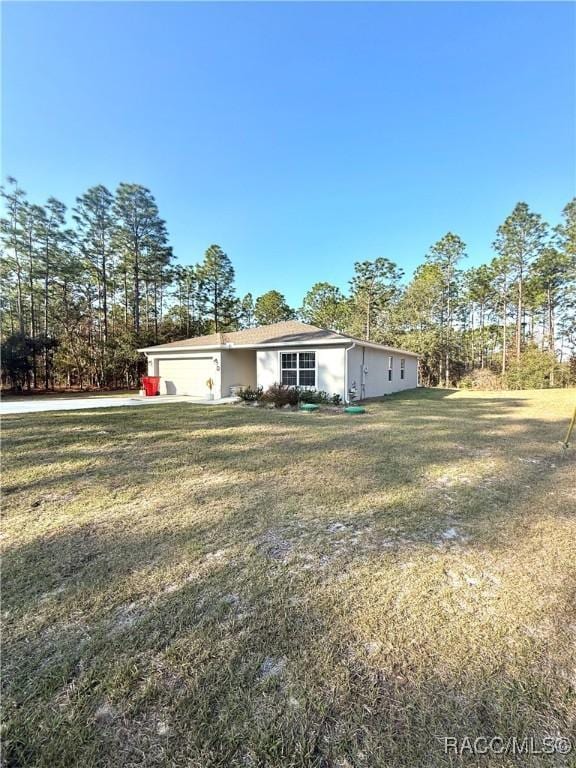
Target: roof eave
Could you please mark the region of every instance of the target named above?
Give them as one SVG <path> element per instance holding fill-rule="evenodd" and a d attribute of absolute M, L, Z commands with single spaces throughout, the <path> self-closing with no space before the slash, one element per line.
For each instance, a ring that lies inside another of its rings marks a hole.
<path fill-rule="evenodd" d="M 153 347 L 139 348 L 138 352 L 147 354 L 154 353 L 162 354 L 168 352 L 221 351 L 241 349 L 261 349 L 290 346 L 323 346 L 349 344 L 398 353 L 418 358 L 418 353 L 403 349 L 342 336 L 338 338 L 326 339 L 303 339 L 296 341 L 274 341 L 246 344 L 235 344 L 231 342 L 225 344 L 213 345 L 171 346 L 158 345 Z"/>
<path fill-rule="evenodd" d="M 245 344 L 230 344 L 228 348 L 235 349 L 250 349 L 271 348 L 289 346 L 307 346 L 340 345 L 344 343 L 348 343 L 350 339 L 343 337 L 342 338 L 330 339 L 303 339 L 296 341 L 275 341 Z"/>
<path fill-rule="evenodd" d="M 156 345 L 158 346 L 137 349 L 138 352 L 143 353 L 179 351 L 188 351 L 218 350 L 222 350 L 227 348 L 226 345 L 218 345 L 174 346 L 170 346 Z"/>
<path fill-rule="evenodd" d="M 272 348 L 282 346 L 304 346 L 312 344 L 317 345 L 331 345 L 348 343 L 352 340 L 346 337 L 332 339 L 312 339 L 308 340 L 304 339 L 290 342 L 282 341 L 257 342 L 246 344 L 236 344 L 232 342 L 219 345 L 209 345 L 171 346 L 158 345 L 153 347 L 141 348 L 137 349 L 138 352 L 145 353 L 175 351 L 216 350 L 252 349 L 267 348 Z"/>
<path fill-rule="evenodd" d="M 400 353 L 418 358 L 419 354 L 412 351 L 381 344 L 353 339 L 358 346 L 365 346 L 371 348 Z"/>

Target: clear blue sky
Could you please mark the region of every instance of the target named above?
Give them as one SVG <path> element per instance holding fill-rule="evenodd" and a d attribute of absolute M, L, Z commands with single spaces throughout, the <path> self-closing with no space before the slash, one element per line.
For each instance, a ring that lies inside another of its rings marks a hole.
<path fill-rule="evenodd" d="M 575 188 L 575 107 L 574 6 L 567 3 L 166 3 L 11 3 L 3 6 L 3 172 L 16 176 L 32 198 L 41 203 L 51 193 L 70 205 L 89 186 L 101 182 L 113 189 L 121 180 L 141 183 L 152 189 L 167 224 L 175 254 L 182 263 L 198 262 L 209 243 L 218 242 L 236 265 L 238 293 L 280 289 L 295 306 L 313 282 L 326 279 L 346 288 L 355 261 L 385 256 L 396 261 L 410 274 L 432 243 L 450 229 L 469 243 L 470 264 L 488 259 L 495 229 L 520 199 L 555 223 Z"/>

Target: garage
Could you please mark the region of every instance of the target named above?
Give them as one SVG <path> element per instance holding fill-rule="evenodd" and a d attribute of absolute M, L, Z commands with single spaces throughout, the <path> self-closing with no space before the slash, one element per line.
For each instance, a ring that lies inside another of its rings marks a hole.
<path fill-rule="evenodd" d="M 206 383 L 209 378 L 215 379 L 215 368 L 212 356 L 207 357 L 181 358 L 177 359 L 161 358 L 157 361 L 158 366 L 156 375 L 160 376 L 160 393 L 174 395 L 183 395 L 205 397 L 209 391 Z"/>

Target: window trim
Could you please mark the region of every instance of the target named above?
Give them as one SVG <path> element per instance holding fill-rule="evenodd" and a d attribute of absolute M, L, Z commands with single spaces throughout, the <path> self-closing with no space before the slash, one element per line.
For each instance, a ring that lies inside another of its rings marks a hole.
<path fill-rule="evenodd" d="M 392 383 L 393 377 L 393 362 L 394 358 L 393 355 L 389 355 L 388 358 L 388 381 Z"/>
<path fill-rule="evenodd" d="M 282 354 L 295 354 L 298 356 L 304 353 L 314 353 L 315 368 L 303 369 L 304 370 L 314 370 L 315 376 L 315 382 L 314 386 L 310 385 L 300 385 L 299 381 L 300 377 L 300 372 L 299 357 L 297 357 L 297 365 L 295 369 L 284 369 L 287 370 L 295 370 L 297 373 L 297 385 L 283 385 L 286 386 L 294 386 L 305 389 L 314 390 L 318 390 L 318 349 L 302 349 L 292 350 L 278 349 L 278 359 L 279 383 L 282 384 Z"/>
<path fill-rule="evenodd" d="M 405 379 L 405 358 L 400 358 L 400 379 L 403 380 Z"/>

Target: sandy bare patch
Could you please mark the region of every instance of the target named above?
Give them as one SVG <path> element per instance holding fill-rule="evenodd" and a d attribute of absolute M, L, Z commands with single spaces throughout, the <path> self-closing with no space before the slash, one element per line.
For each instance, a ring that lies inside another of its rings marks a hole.
<path fill-rule="evenodd" d="M 148 612 L 148 606 L 142 601 L 138 601 L 123 605 L 116 609 L 113 617 L 110 621 L 108 627 L 108 633 L 113 635 L 130 629 L 144 618 Z"/>
<path fill-rule="evenodd" d="M 272 677 L 277 677 L 282 674 L 287 664 L 287 659 L 283 656 L 281 657 L 266 657 L 260 667 L 259 673 L 260 679 L 265 680 Z"/>

